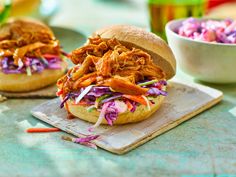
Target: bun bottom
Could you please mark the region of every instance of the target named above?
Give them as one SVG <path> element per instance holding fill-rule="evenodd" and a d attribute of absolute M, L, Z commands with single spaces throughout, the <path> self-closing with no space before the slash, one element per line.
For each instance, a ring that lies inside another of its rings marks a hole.
<path fill-rule="evenodd" d="M 139 122 L 148 118 L 157 110 L 158 110 L 162 103 L 164 99 L 164 96 L 158 96 L 158 97 L 153 99 L 153 100 L 155 103 L 155 104 L 151 106 L 151 110 L 148 110 L 147 106 L 142 105 L 138 106 L 136 110 L 133 113 L 129 111 L 127 111 L 118 115 L 118 117 L 113 123 L 114 125 L 125 124 L 130 123 Z M 87 111 L 87 107 L 85 106 L 78 105 L 74 105 L 73 106 L 72 101 L 68 100 L 67 103 L 67 108 L 70 113 L 78 118 L 92 123 L 96 123 L 100 114 L 101 113 L 96 110 L 94 110 L 90 112 Z M 102 124 L 107 124 L 107 120 L 103 119 Z"/>
<path fill-rule="evenodd" d="M 52 70 L 48 69 L 44 70 L 40 73 L 35 73 L 30 76 L 29 77 L 26 73 L 22 74 L 5 74 L 0 71 L 0 91 L 13 92 L 26 92 L 36 90 L 50 85 L 54 83 L 56 83 L 57 79 L 59 79 L 65 72 L 67 67 L 67 63 L 66 62 L 62 62 L 62 69 L 58 70 Z"/>

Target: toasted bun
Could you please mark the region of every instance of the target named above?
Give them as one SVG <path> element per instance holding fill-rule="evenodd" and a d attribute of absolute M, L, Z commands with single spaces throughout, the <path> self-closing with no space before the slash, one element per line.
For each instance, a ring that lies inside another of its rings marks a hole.
<path fill-rule="evenodd" d="M 175 75 L 176 71 L 176 61 L 174 56 L 170 48 L 167 44 L 166 42 L 156 35 L 150 32 L 148 32 L 140 28 L 134 26 L 122 25 L 115 25 L 113 26 L 107 27 L 99 30 L 94 33 L 94 35 L 100 35 L 102 38 L 107 39 L 115 37 L 117 39 L 124 45 L 130 48 L 134 47 L 137 48 L 141 49 L 145 51 L 151 55 L 154 62 L 156 64 L 161 67 L 161 69 L 165 72 L 166 76 L 166 80 L 171 78 Z"/>
<path fill-rule="evenodd" d="M 150 117 L 161 105 L 164 99 L 164 96 L 158 96 L 158 97 L 153 99 L 153 100 L 155 103 L 155 104 L 151 106 L 151 110 L 148 110 L 147 106 L 142 105 L 138 106 L 136 110 L 133 112 L 127 111 L 123 113 L 119 114 L 117 120 L 115 121 L 114 122 L 115 125 L 122 124 L 138 122 L 146 119 Z M 96 123 L 100 114 L 101 113 L 96 110 L 91 111 L 93 112 L 88 112 L 87 109 L 87 107 L 85 106 L 76 105 L 72 104 L 72 101 L 68 100 L 67 103 L 67 108 L 70 113 L 76 117 L 77 117 L 81 119 L 92 123 Z M 102 124 L 107 124 L 107 120 L 103 119 Z"/>
<path fill-rule="evenodd" d="M 66 62 L 62 62 L 62 69 L 60 70 L 51 70 L 47 69 L 43 71 L 41 72 L 43 73 L 35 73 L 30 76 L 29 76 L 26 74 L 5 74 L 1 72 L 0 73 L 0 91 L 15 92 L 26 92 L 39 89 L 47 86 L 51 84 L 56 83 L 57 79 L 59 79 L 65 73 L 67 66 Z"/>
<path fill-rule="evenodd" d="M 30 35 L 33 31 L 34 35 L 40 35 L 45 33 L 49 35 L 53 40 L 55 37 L 52 30 L 46 25 L 42 22 L 38 20 L 28 17 L 17 17 L 15 18 L 9 18 L 7 22 L 2 24 L 0 27 L 0 39 L 2 40 L 6 38 L 4 37 L 11 36 L 11 37 L 12 40 L 17 39 L 22 35 L 26 34 L 24 33 L 29 33 Z"/>

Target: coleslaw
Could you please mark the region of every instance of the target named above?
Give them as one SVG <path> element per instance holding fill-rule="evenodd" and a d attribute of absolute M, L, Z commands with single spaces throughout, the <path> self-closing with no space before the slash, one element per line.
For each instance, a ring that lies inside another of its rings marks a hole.
<path fill-rule="evenodd" d="M 182 36 L 195 40 L 202 41 L 219 43 L 236 44 L 236 21 L 230 19 L 220 20 L 209 20 L 201 21 L 197 19 L 193 18 L 189 18 L 185 20 L 184 20 L 179 28 L 176 29 L 176 33 Z"/>
<path fill-rule="evenodd" d="M 34 73 L 41 73 L 43 70 L 48 69 L 54 70 L 61 69 L 62 58 L 60 56 L 54 55 L 50 55 L 48 54 L 43 57 L 39 58 L 33 57 L 35 58 L 27 57 L 25 58 L 24 63 L 20 60 L 19 59 L 18 66 L 14 64 L 14 59 L 13 61 L 12 56 L 10 57 L 5 57 L 1 60 L 0 61 L 0 70 L 5 74 L 16 74 L 27 73 L 27 75 L 31 75 Z"/>
<path fill-rule="evenodd" d="M 159 96 L 167 96 L 167 92 L 162 89 L 168 84 L 165 80 L 152 80 L 150 81 L 144 81 L 137 84 L 144 88 L 148 88 L 147 94 L 143 95 L 125 95 L 121 93 L 117 92 L 113 92 L 109 87 L 101 86 L 97 86 L 91 85 L 85 88 L 81 88 L 78 92 L 71 92 L 66 95 L 62 101 L 60 107 L 63 108 L 65 103 L 70 99 L 75 105 L 79 105 L 88 106 L 87 111 L 92 112 L 90 111 L 96 110 L 100 112 L 100 115 L 97 121 L 93 127 L 99 126 L 104 118 L 105 118 L 109 125 L 113 125 L 113 122 L 117 119 L 118 115 L 127 111 L 134 112 L 139 105 L 145 105 L 150 111 L 151 107 L 155 102 L 153 99 Z M 59 96 L 63 94 L 62 90 L 58 90 L 57 95 Z"/>

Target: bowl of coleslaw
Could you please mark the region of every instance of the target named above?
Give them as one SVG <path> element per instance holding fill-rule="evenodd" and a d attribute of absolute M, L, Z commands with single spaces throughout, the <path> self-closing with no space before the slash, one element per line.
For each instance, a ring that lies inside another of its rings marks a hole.
<path fill-rule="evenodd" d="M 186 73 L 192 75 L 195 79 L 207 82 L 223 84 L 228 83 L 236 83 L 236 21 L 229 19 L 220 20 L 208 19 L 204 19 L 188 18 L 186 19 L 182 19 L 170 21 L 166 26 L 166 33 L 168 42 L 177 60 L 179 67 Z"/>

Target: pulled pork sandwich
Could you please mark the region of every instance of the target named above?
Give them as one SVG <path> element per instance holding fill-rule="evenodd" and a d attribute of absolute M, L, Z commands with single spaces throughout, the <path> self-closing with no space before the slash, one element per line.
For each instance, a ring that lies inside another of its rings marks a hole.
<path fill-rule="evenodd" d="M 62 98 L 61 107 L 65 107 L 69 114 L 84 120 L 95 123 L 94 128 L 102 123 L 111 125 L 116 124 L 122 124 L 136 122 L 146 119 L 159 108 L 164 98 L 167 94 L 166 90 L 167 80 L 171 78 L 175 75 L 176 65 L 175 59 L 170 48 L 162 39 L 153 34 L 136 27 L 122 25 L 105 28 L 98 31 L 93 37 L 89 38 L 88 43 L 82 47 L 73 51 L 71 55 L 71 59 L 75 66 L 69 70 L 67 74 L 57 81 L 58 89 L 57 95 Z"/>
<path fill-rule="evenodd" d="M 54 83 L 56 83 L 57 79 L 64 75 L 67 65 L 63 58 L 62 54 L 65 54 L 61 50 L 59 42 L 55 37 L 52 31 L 45 25 L 40 22 L 34 20 L 24 19 L 13 19 L 0 26 L 0 91 L 17 92 L 24 92 L 39 89 Z"/>

